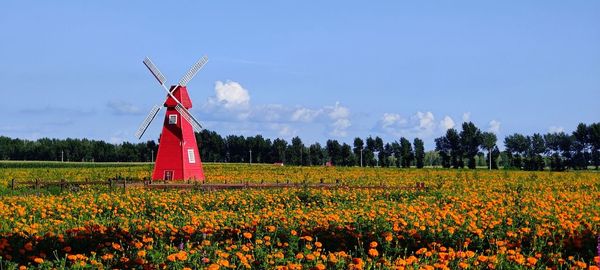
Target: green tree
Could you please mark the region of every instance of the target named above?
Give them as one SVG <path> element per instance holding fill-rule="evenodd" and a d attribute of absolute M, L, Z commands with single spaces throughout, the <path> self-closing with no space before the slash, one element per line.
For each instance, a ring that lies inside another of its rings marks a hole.
<path fill-rule="evenodd" d="M 345 143 L 343 143 L 341 147 L 341 151 L 342 163 L 340 163 L 344 166 L 353 166 L 355 163 L 355 155 L 353 154 L 351 146 Z"/>
<path fill-rule="evenodd" d="M 375 152 L 377 151 L 377 147 L 375 139 L 373 139 L 370 135 L 366 140 L 366 147 L 364 151 L 363 152 L 363 157 L 365 164 L 371 167 L 372 167 L 376 166 L 377 162 L 375 159 L 374 151 Z"/>
<path fill-rule="evenodd" d="M 395 166 L 399 168 L 402 164 L 401 165 L 402 156 L 400 144 L 396 141 L 393 141 L 391 145 L 391 150 L 393 157 L 394 155 Z"/>
<path fill-rule="evenodd" d="M 341 146 L 337 140 L 327 140 L 326 145 L 326 149 L 332 164 L 338 166 L 338 165 L 342 165 L 343 161 L 342 152 Z"/>
<path fill-rule="evenodd" d="M 424 143 L 421 139 L 417 138 L 415 138 L 413 142 L 415 154 L 416 166 L 418 168 L 423 168 L 424 166 L 424 158 L 425 156 Z"/>
<path fill-rule="evenodd" d="M 488 160 L 487 165 L 488 163 L 488 169 L 492 170 L 492 154 L 491 154 L 495 147 L 496 147 L 497 137 L 494 133 L 490 132 L 484 132 L 481 134 L 482 138 L 482 148 L 488 151 Z"/>
<path fill-rule="evenodd" d="M 301 139 L 297 136 L 291 139 L 290 151 L 288 151 L 289 155 L 287 155 L 288 163 L 295 165 L 302 165 L 302 161 L 304 153 L 304 146 Z"/>
<path fill-rule="evenodd" d="M 479 153 L 479 148 L 482 142 L 481 131 L 471 122 L 466 122 L 462 124 L 462 130 L 460 133 L 460 142 L 464 155 L 468 160 L 468 168 L 472 169 L 476 169 L 476 165 L 475 156 Z"/>
<path fill-rule="evenodd" d="M 286 163 L 286 157 L 285 155 L 287 147 L 287 143 L 285 140 L 277 138 L 273 142 L 271 149 L 271 154 L 272 160 L 273 162 L 277 162 Z"/>
<path fill-rule="evenodd" d="M 364 143 L 362 139 L 358 137 L 356 137 L 353 142 L 354 149 L 353 147 L 353 149 L 355 157 L 356 155 L 357 165 L 358 165 L 362 167 L 363 166 L 362 153 L 363 149 L 364 151 Z"/>
<path fill-rule="evenodd" d="M 400 140 L 401 158 L 401 163 L 403 168 L 409 168 L 414 158 L 414 153 L 413 153 L 411 144 L 409 140 L 403 137 L 402 136 Z"/>
<path fill-rule="evenodd" d="M 526 136 L 516 133 L 515 134 L 507 136 L 504 141 L 505 146 L 505 150 L 509 159 L 510 159 L 510 163 L 511 167 L 522 169 L 523 165 L 522 158 L 526 153 L 529 148 L 530 144 Z"/>
<path fill-rule="evenodd" d="M 311 145 L 309 148 L 310 163 L 313 165 L 323 165 L 324 161 L 324 153 L 323 149 L 319 143 L 318 142 L 316 143 Z"/>
<path fill-rule="evenodd" d="M 588 139 L 590 144 L 591 150 L 591 155 L 592 163 L 595 167 L 597 171 L 598 170 L 600 165 L 600 123 L 594 123 L 588 126 Z"/>
<path fill-rule="evenodd" d="M 574 151 L 573 160 L 573 165 L 574 169 L 579 169 L 586 170 L 588 165 L 588 160 L 590 159 L 590 155 L 587 151 L 590 149 L 589 138 L 588 134 L 589 130 L 587 125 L 583 123 L 580 123 L 572 134 L 573 136 L 573 153 Z"/>

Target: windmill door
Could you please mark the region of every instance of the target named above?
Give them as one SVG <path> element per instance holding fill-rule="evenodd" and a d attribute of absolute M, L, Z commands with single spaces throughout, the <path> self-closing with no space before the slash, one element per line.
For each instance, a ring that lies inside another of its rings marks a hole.
<path fill-rule="evenodd" d="M 167 170 L 165 171 L 164 172 L 164 180 L 172 180 L 173 178 L 173 171 L 171 170 Z"/>

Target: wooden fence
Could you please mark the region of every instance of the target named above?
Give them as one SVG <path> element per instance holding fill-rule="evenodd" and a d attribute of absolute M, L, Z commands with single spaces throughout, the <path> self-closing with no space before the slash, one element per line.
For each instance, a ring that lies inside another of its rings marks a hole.
<path fill-rule="evenodd" d="M 102 180 L 68 181 L 63 179 L 58 181 L 45 181 L 38 179 L 31 181 L 17 181 L 13 179 L 9 182 L 9 187 L 14 190 L 19 187 L 25 187 L 37 190 L 42 188 L 59 187 L 61 191 L 68 189 L 79 189 L 81 185 L 107 186 L 111 189 L 120 188 L 125 189 L 133 187 L 139 187 L 151 189 L 170 189 L 209 190 L 238 189 L 254 189 L 299 188 L 330 189 L 340 188 L 361 189 L 384 189 L 405 190 L 426 191 L 430 189 L 422 182 L 418 182 L 414 185 L 398 186 L 391 186 L 383 184 L 381 181 L 379 185 L 351 185 L 343 184 L 340 180 L 336 180 L 335 183 L 326 183 L 322 180 L 317 183 L 309 183 L 305 181 L 292 183 L 289 180 L 284 183 L 277 181 L 274 183 L 265 183 L 263 180 L 258 183 L 241 182 L 237 183 L 207 183 L 188 181 L 169 181 L 157 180 L 159 181 L 144 180 L 120 179 L 117 178 L 113 179 Z"/>

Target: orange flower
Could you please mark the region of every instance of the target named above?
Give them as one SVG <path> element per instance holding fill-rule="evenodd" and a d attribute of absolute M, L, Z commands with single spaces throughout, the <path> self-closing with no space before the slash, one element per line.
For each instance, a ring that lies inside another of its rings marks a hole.
<path fill-rule="evenodd" d="M 185 251 L 181 251 L 177 253 L 176 254 L 176 258 L 181 261 L 187 260 L 187 253 Z"/>
<path fill-rule="evenodd" d="M 324 270 L 326 269 L 325 265 L 324 265 L 320 263 L 319 263 L 313 268 L 319 270 Z"/>
<path fill-rule="evenodd" d="M 121 251 L 122 249 L 121 245 L 118 243 L 114 243 L 113 241 L 112 245 L 113 249 Z"/>
<path fill-rule="evenodd" d="M 34 260 L 35 263 L 40 264 L 44 262 L 44 260 L 42 258 L 36 257 Z"/>
<path fill-rule="evenodd" d="M 24 245 L 24 249 L 27 251 L 32 251 L 33 249 L 33 244 L 30 242 L 28 242 Z"/>
<path fill-rule="evenodd" d="M 248 232 L 244 232 L 243 235 L 243 237 L 247 239 L 251 239 L 252 238 L 252 234 Z"/>
<path fill-rule="evenodd" d="M 370 243 L 370 248 L 376 248 L 378 245 L 378 243 L 374 241 Z"/>
<path fill-rule="evenodd" d="M 146 252 L 145 250 L 141 250 L 137 252 L 138 257 L 144 257 L 146 256 Z"/>
<path fill-rule="evenodd" d="M 393 239 L 393 237 L 391 233 L 389 233 L 385 235 L 385 241 L 387 242 L 391 242 Z"/>
<path fill-rule="evenodd" d="M 167 260 L 171 262 L 173 262 L 177 260 L 176 254 L 171 254 L 167 256 Z"/>
<path fill-rule="evenodd" d="M 217 264 L 212 264 L 206 269 L 209 270 L 217 270 L 221 267 Z"/>
<path fill-rule="evenodd" d="M 380 256 L 379 255 L 379 254 L 377 250 L 378 249 L 372 248 L 368 250 L 368 252 L 369 256 L 374 257 Z"/>

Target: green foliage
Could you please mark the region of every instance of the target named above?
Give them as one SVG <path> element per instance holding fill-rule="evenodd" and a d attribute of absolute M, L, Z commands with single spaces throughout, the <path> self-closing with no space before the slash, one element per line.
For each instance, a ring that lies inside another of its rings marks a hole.
<path fill-rule="evenodd" d="M 424 143 L 421 139 L 417 138 L 415 138 L 413 143 L 414 147 L 415 155 L 416 167 L 419 168 L 423 168 L 424 164 L 425 151 L 424 148 Z"/>

